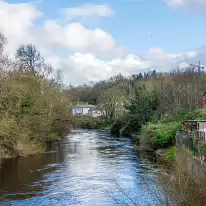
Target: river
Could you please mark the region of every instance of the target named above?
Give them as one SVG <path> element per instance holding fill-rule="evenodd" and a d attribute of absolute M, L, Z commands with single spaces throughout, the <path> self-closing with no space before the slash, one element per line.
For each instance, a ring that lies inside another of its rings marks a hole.
<path fill-rule="evenodd" d="M 0 205 L 36 206 L 41 205 L 45 206 L 68 205 L 94 206 L 119 205 L 156 205 L 151 191 L 154 191 L 159 186 L 154 184 L 155 175 L 157 170 L 152 163 L 146 159 L 142 158 L 135 152 L 134 147 L 130 139 L 124 138 L 112 137 L 109 133 L 93 130 L 76 130 L 70 135 L 52 146 L 52 151 L 42 154 L 6 160 L 2 165 L 0 169 Z"/>

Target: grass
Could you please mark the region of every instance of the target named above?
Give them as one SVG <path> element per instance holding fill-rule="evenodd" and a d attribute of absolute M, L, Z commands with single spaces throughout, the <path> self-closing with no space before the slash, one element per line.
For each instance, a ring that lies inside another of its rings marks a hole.
<path fill-rule="evenodd" d="M 170 147 L 166 152 L 164 155 L 164 159 L 170 162 L 171 161 L 175 161 L 176 155 L 176 147 Z"/>
<path fill-rule="evenodd" d="M 177 148 L 176 153 L 175 159 L 173 160 L 174 148 L 171 148 L 166 156 L 170 158 L 172 157 L 173 163 L 170 162 L 170 173 L 167 175 L 160 173 L 158 180 L 158 184 L 160 184 L 166 198 L 162 205 L 196 205 L 198 206 L 205 205 L 206 191 L 206 176 L 205 169 L 200 161 L 194 159 L 190 151 L 184 148 Z"/>

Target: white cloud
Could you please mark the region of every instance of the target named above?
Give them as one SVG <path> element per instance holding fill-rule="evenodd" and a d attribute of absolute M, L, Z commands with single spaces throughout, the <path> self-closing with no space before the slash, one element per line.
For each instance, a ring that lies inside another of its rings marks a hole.
<path fill-rule="evenodd" d="M 153 48 L 149 50 L 147 57 L 143 57 L 132 54 L 128 54 L 125 58 L 116 58 L 108 61 L 104 61 L 95 57 L 93 54 L 88 54 L 76 53 L 71 56 L 63 61 L 59 60 L 57 64 L 64 68 L 64 81 L 68 83 L 81 84 L 92 80 L 95 81 L 104 80 L 112 76 L 120 73 L 127 76 L 133 74 L 141 72 L 149 71 L 154 69 L 157 71 L 166 72 L 170 70 L 178 67 L 183 68 L 188 67 L 190 63 L 197 63 L 200 59 L 202 65 L 206 65 L 206 61 L 204 57 L 206 56 L 206 46 L 193 51 L 177 54 L 167 54 L 159 48 Z"/>
<path fill-rule="evenodd" d="M 168 4 L 172 6 L 172 5 L 179 6 L 185 3 L 184 2 L 183 0 L 165 0 Z M 186 1 L 187 1 L 188 0 L 186 0 Z"/>
<path fill-rule="evenodd" d="M 9 4 L 1 0 L 0 1 L 0 29 L 9 41 L 8 47 L 9 51 L 12 51 L 14 47 L 15 47 L 19 44 L 25 42 L 27 43 L 28 38 L 29 40 L 29 36 L 28 34 L 32 28 L 34 26 L 33 21 L 38 18 L 41 17 L 42 13 L 36 9 L 34 5 L 30 3 Z"/>
<path fill-rule="evenodd" d="M 171 6 L 175 8 L 179 8 L 193 11 L 200 12 L 205 12 L 206 10 L 206 0 L 165 0 L 169 6 Z"/>
<path fill-rule="evenodd" d="M 94 29 L 88 29 L 79 23 L 70 23 L 63 26 L 53 19 L 45 21 L 46 22 L 38 27 L 34 25 L 34 21 L 38 18 L 42 16 L 41 12 L 37 9 L 35 5 L 31 3 L 11 4 L 5 2 L 0 0 L 0 28 L 3 33 L 8 39 L 9 43 L 7 49 L 11 52 L 16 49 L 17 46 L 22 43 L 29 43 L 31 42 L 35 44 L 39 47 L 46 48 L 63 47 L 69 50 L 77 52 L 91 52 L 99 56 L 105 56 L 109 57 L 114 56 L 120 56 L 123 54 L 123 50 L 115 41 L 110 34 L 98 28 Z"/>
<path fill-rule="evenodd" d="M 127 76 L 136 73 L 148 71 L 155 69 L 155 70 L 165 72 L 177 67 L 178 66 L 183 67 L 187 67 L 189 63 L 194 63 L 198 62 L 199 57 L 206 55 L 206 48 L 195 51 L 190 52 L 183 54 L 165 54 L 160 48 L 154 48 L 149 50 L 148 57 L 143 57 L 132 54 L 128 54 L 125 58 L 116 58 L 108 61 L 104 61 L 95 57 L 93 54 L 89 53 L 81 54 L 83 53 L 76 53 L 68 58 L 61 59 L 63 58 L 56 59 L 56 64 L 59 67 L 64 68 L 64 81 L 68 83 L 80 84 L 85 83 L 91 80 L 96 81 L 103 80 L 107 79 L 112 76 L 120 73 Z"/>
<path fill-rule="evenodd" d="M 119 56 L 123 55 L 123 50 L 115 41 L 110 34 L 102 30 L 97 28 L 92 30 L 93 29 L 88 29 L 79 23 L 70 23 L 63 27 L 56 22 L 51 20 L 46 22 L 43 26 L 44 31 L 46 32 L 47 40 L 51 42 L 51 44 L 62 45 L 60 46 L 66 47 L 71 50 L 77 52 L 91 52 L 97 55 L 110 56 Z"/>
<path fill-rule="evenodd" d="M 43 18 L 43 15 L 34 4 L 30 3 L 18 4 L 10 4 L 0 0 L 0 28 L 8 39 L 8 45 L 7 50 L 10 54 L 14 53 L 18 45 L 22 43 L 31 43 L 36 44 L 37 47 L 45 57 L 46 60 L 54 65 L 54 67 L 62 69 L 65 83 L 80 84 L 93 80 L 96 81 L 106 79 L 113 75 L 120 73 L 127 75 L 140 72 L 151 69 L 155 69 L 158 71 L 166 71 L 179 65 L 186 65 L 186 63 L 195 63 L 202 59 L 202 64 L 206 64 L 206 60 L 204 61 L 206 54 L 206 46 L 199 49 L 182 54 L 167 54 L 159 48 L 151 48 L 148 52 L 148 57 L 143 57 L 132 54 L 124 54 L 124 50 L 116 42 L 110 34 L 98 28 L 94 29 L 89 29 L 79 23 L 71 22 L 65 25 L 61 25 L 58 20 L 50 19 L 43 19 L 42 23 L 35 25 L 35 20 L 38 18 Z M 104 56 L 111 57 L 105 60 Z M 106 14 L 100 12 L 101 16 Z"/>
<path fill-rule="evenodd" d="M 112 16 L 114 12 L 113 11 L 108 5 L 83 5 L 83 6 L 71 8 L 67 8 L 63 10 L 64 15 L 66 16 L 68 20 L 72 20 L 78 18 L 82 19 L 86 19 L 95 17 L 105 17 Z"/>

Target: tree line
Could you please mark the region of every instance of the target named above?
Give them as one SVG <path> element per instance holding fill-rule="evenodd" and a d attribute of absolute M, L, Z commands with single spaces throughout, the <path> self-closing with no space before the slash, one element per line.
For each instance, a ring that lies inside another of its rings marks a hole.
<path fill-rule="evenodd" d="M 189 67 L 184 69 L 177 68 L 165 73 L 160 73 L 153 70 L 147 73 L 141 74 L 134 74 L 128 77 L 125 77 L 120 74 L 112 77 L 106 81 L 93 82 L 75 87 L 71 86 L 65 91 L 72 96 L 74 104 L 77 102 L 82 102 L 90 104 L 94 104 L 103 112 L 104 118 L 111 126 L 110 128 L 113 133 L 124 135 L 135 136 L 137 141 L 139 141 L 143 144 L 152 146 L 153 147 L 164 147 L 172 144 L 174 140 L 175 130 L 181 127 L 180 121 L 186 118 L 195 118 L 198 114 L 197 109 L 199 112 L 205 113 L 201 110 L 199 111 L 199 103 L 203 94 L 206 89 L 206 74 L 204 70 L 200 71 L 193 67 Z"/>

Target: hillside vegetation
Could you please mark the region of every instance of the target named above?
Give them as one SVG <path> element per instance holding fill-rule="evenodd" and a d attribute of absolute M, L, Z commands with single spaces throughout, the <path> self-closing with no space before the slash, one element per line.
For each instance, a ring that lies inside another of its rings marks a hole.
<path fill-rule="evenodd" d="M 0 115 L 0 157 L 22 156 L 40 152 L 45 150 L 47 143 L 57 140 L 70 131 L 71 127 L 71 109 L 69 105 L 70 100 L 67 95 L 62 92 L 63 90 L 60 79 L 60 73 L 56 74 L 52 71 L 52 67 L 44 62 L 43 58 L 34 45 L 21 45 L 17 50 L 15 60 L 11 60 L 3 54 L 4 45 L 6 44 L 6 40 L 2 34 L 0 36 Z M 51 76 L 55 76 L 52 79 Z"/>
<path fill-rule="evenodd" d="M 44 150 L 46 143 L 59 139 L 71 130 L 72 126 L 87 128 L 109 128 L 113 134 L 128 136 L 133 137 L 136 143 L 153 149 L 168 147 L 174 145 L 174 139 L 175 131 L 181 127 L 181 122 L 185 119 L 205 118 L 205 110 L 197 110 L 202 95 L 205 91 L 206 85 L 206 72 L 198 70 L 194 67 L 172 70 L 168 73 L 158 73 L 154 70 L 144 74 L 140 73 L 125 77 L 120 74 L 103 81 L 93 82 L 75 87 L 71 85 L 66 88 L 61 82 L 61 71 L 54 72 L 52 66 L 45 62 L 43 57 L 34 45 L 20 45 L 17 49 L 15 59 L 9 59 L 3 52 L 6 41 L 4 36 L 0 33 L 0 91 L 1 95 L 0 104 L 0 150 L 1 156 L 14 156 L 25 155 L 38 152 Z M 71 116 L 71 103 L 75 104 L 81 102 L 97 105 L 97 109 L 103 111 L 103 116 L 101 119 L 88 117 L 77 120 Z"/>
<path fill-rule="evenodd" d="M 99 110 L 103 112 L 105 121 L 106 121 L 111 125 L 110 130 L 112 133 L 132 137 L 139 145 L 139 143 L 143 146 L 154 148 L 154 149 L 168 147 L 174 145 L 175 131 L 181 127 L 181 121 L 188 119 L 205 118 L 205 109 L 201 110 L 198 110 L 202 96 L 206 89 L 206 74 L 202 69 L 201 71 L 194 67 L 189 67 L 184 69 L 179 69 L 179 68 L 172 70 L 168 73 L 158 73 L 154 70 L 145 74 L 140 73 L 125 77 L 120 74 L 112 77 L 108 80 L 98 82 L 94 82 L 76 87 L 71 86 L 65 92 L 71 95 L 74 103 L 79 101 L 86 102 L 90 104 L 96 104 Z"/>

